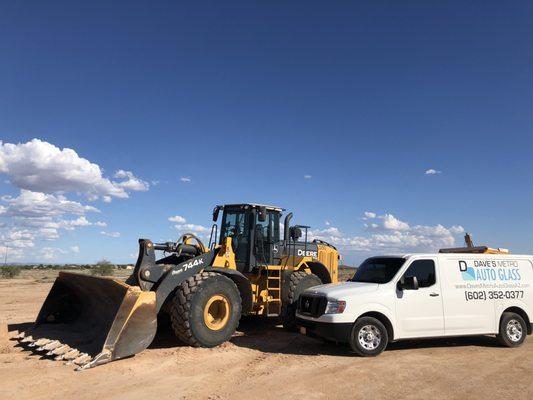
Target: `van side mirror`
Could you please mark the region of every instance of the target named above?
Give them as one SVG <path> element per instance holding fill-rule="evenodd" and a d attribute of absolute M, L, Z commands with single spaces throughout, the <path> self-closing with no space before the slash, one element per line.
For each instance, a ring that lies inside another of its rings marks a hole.
<path fill-rule="evenodd" d="M 398 281 L 397 285 L 397 289 L 400 291 L 407 290 L 418 290 L 419 286 L 418 281 L 416 276 L 406 276 L 404 277 Z"/>
<path fill-rule="evenodd" d="M 266 207 L 262 206 L 263 207 L 259 207 L 258 220 L 259 222 L 263 222 L 266 221 L 267 216 L 267 212 Z"/>

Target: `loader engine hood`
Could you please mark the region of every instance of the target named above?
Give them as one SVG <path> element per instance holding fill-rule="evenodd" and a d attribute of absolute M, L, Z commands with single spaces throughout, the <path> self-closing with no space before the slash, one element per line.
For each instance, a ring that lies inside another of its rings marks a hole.
<path fill-rule="evenodd" d="M 316 295 L 323 295 L 328 298 L 339 299 L 345 298 L 351 296 L 373 292 L 377 290 L 380 284 L 375 283 L 353 282 L 341 282 L 339 283 L 334 283 L 323 285 L 313 287 L 305 291 L 305 294 Z"/>

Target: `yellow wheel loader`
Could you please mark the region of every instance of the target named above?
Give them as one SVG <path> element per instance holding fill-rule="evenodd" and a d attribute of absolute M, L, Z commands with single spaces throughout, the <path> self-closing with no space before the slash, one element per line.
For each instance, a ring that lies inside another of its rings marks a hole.
<path fill-rule="evenodd" d="M 309 287 L 325 283 L 337 282 L 339 254 L 334 246 L 322 241 L 307 241 L 307 226 L 290 226 L 292 212 L 285 216 L 282 235 L 281 221 L 282 208 L 255 204 L 231 204 L 215 207 L 209 244 L 205 246 L 195 234 L 185 234 L 177 242 L 155 243 L 147 239 L 139 239 L 139 255 L 133 274 L 124 282 L 114 278 L 98 277 L 68 272 L 60 273 L 45 301 L 32 328 L 17 335 L 20 342 L 48 356 L 76 364 L 79 369 L 89 368 L 135 354 L 147 348 L 155 336 L 159 313 L 168 313 L 173 331 L 179 340 L 191 346 L 214 347 L 230 339 L 234 333 L 242 315 L 278 316 L 287 329 L 295 328 L 295 311 L 300 293 Z M 220 231 L 216 222 L 222 211 Z M 156 251 L 164 252 L 162 258 L 156 258 Z"/>

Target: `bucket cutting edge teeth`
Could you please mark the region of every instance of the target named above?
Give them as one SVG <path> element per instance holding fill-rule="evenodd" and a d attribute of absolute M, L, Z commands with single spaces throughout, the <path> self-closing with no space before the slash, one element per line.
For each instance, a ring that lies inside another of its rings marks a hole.
<path fill-rule="evenodd" d="M 31 347 L 41 347 L 51 342 L 52 340 L 46 338 L 43 338 L 39 339 L 29 345 Z"/>
<path fill-rule="evenodd" d="M 50 351 L 63 345 L 59 340 L 55 340 L 41 347 L 43 351 Z"/>
<path fill-rule="evenodd" d="M 83 354 L 74 360 L 73 359 L 73 364 L 75 364 L 81 367 L 82 366 L 85 364 L 89 363 L 92 359 L 93 358 L 86 353 L 83 353 Z"/>
<path fill-rule="evenodd" d="M 31 335 L 30 336 L 26 336 L 25 338 L 21 340 L 21 343 L 32 343 L 34 341 Z"/>
<path fill-rule="evenodd" d="M 82 364 L 79 364 L 77 368 L 74 370 L 78 371 L 82 371 L 91 368 L 95 366 L 94 364 L 94 360 L 95 359 L 91 360 Z"/>
<path fill-rule="evenodd" d="M 73 359 L 71 359 L 66 363 L 67 365 L 76 364 L 76 366 L 78 362 L 82 362 L 82 359 L 86 357 L 87 356 L 88 358 L 88 354 L 86 353 L 79 353 L 78 356 Z"/>
<path fill-rule="evenodd" d="M 76 359 L 80 354 L 80 353 L 77 349 L 73 349 L 62 355 L 62 360 L 69 361 Z"/>
<path fill-rule="evenodd" d="M 61 345 L 63 346 L 59 346 L 52 350 L 47 353 L 47 355 L 52 356 L 52 355 L 57 356 L 59 356 L 65 354 L 72 349 L 67 345 Z"/>

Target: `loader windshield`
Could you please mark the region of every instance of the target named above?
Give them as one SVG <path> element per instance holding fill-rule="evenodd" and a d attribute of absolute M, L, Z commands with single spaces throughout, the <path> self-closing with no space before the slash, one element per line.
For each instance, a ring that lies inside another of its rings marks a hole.
<path fill-rule="evenodd" d="M 360 282 L 384 284 L 390 282 L 405 262 L 405 258 L 385 257 L 378 258 L 370 258 L 363 262 L 352 279 L 349 280 L 352 282 Z"/>

